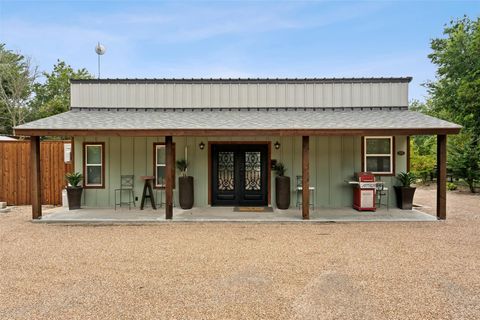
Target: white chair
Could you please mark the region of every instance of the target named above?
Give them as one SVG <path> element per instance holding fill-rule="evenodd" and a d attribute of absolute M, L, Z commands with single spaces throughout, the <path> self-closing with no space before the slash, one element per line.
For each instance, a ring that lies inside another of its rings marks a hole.
<path fill-rule="evenodd" d="M 302 205 L 302 194 L 303 188 L 302 183 L 303 181 L 302 176 L 296 176 L 296 207 L 300 209 Z M 309 186 L 309 191 L 310 195 L 309 200 L 309 205 L 312 209 L 312 211 L 315 207 L 315 187 L 311 186 Z"/>

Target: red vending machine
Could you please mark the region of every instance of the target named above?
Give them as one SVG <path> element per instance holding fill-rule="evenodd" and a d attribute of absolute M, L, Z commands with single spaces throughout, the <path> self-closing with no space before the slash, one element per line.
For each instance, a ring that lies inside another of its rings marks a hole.
<path fill-rule="evenodd" d="M 353 185 L 353 208 L 359 211 L 376 211 L 376 188 L 375 177 L 372 173 L 368 172 L 359 172 L 355 174 L 356 181 Z"/>

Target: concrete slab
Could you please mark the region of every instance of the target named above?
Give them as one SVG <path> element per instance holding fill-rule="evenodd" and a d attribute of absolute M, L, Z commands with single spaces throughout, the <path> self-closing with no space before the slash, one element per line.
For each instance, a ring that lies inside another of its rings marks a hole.
<path fill-rule="evenodd" d="M 301 219 L 301 211 L 293 209 L 285 210 L 274 209 L 273 212 L 234 212 L 234 207 L 220 207 L 194 208 L 190 210 L 184 210 L 174 207 L 173 220 L 169 221 L 165 219 L 165 213 L 163 208 L 155 210 L 148 208 L 144 210 L 123 208 L 116 209 L 110 208 L 84 208 L 77 210 L 68 210 L 68 208 L 58 207 L 44 211 L 44 217 L 34 222 L 57 223 L 130 223 L 134 224 L 176 222 L 260 222 L 264 223 L 287 222 L 307 223 L 318 222 L 356 222 L 431 221 L 437 221 L 436 217 L 416 210 L 382 209 L 375 212 L 359 212 L 351 208 L 320 209 L 311 211 L 311 219 L 306 221 Z"/>

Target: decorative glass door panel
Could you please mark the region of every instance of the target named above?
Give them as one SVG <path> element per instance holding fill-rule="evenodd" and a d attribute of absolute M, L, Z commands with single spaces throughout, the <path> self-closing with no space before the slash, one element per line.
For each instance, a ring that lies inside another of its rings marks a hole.
<path fill-rule="evenodd" d="M 256 191 L 261 190 L 261 174 L 262 176 L 261 167 L 261 152 L 245 152 L 245 190 L 252 190 Z"/>
<path fill-rule="evenodd" d="M 222 191 L 233 191 L 235 182 L 234 171 L 234 152 L 218 152 L 218 176 L 217 180 L 218 184 L 218 189 Z"/>
<path fill-rule="evenodd" d="M 267 197 L 268 191 L 267 179 L 268 175 L 267 169 L 268 165 L 268 146 L 261 144 L 256 145 L 242 144 L 214 144 L 210 150 L 212 159 L 212 205 L 239 206 L 266 206 L 268 201 Z"/>

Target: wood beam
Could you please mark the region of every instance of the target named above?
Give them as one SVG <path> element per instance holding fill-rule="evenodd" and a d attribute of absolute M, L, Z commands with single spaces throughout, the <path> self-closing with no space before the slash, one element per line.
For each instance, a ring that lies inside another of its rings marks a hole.
<path fill-rule="evenodd" d="M 174 168 L 173 141 L 172 136 L 166 136 L 165 139 L 166 162 L 165 173 L 165 186 L 166 208 L 165 215 L 166 219 L 173 219 L 173 192 L 174 172 Z"/>
<path fill-rule="evenodd" d="M 406 168 L 407 166 L 407 171 L 408 173 L 411 169 L 411 164 L 410 160 L 411 156 L 411 147 L 410 136 L 407 136 L 406 143 L 407 143 L 406 156 L 407 163 Z"/>
<path fill-rule="evenodd" d="M 309 136 L 303 136 L 302 139 L 302 219 L 307 220 L 309 219 L 309 207 L 310 203 L 309 196 Z"/>
<path fill-rule="evenodd" d="M 32 136 L 30 141 L 31 167 L 31 193 L 32 215 L 32 219 L 37 219 L 41 218 L 42 214 L 42 204 L 41 193 L 42 189 L 41 184 L 40 154 L 40 136 Z"/>
<path fill-rule="evenodd" d="M 437 218 L 440 220 L 446 220 L 446 174 L 447 144 L 447 135 L 437 135 L 437 199 L 436 208 Z"/>

